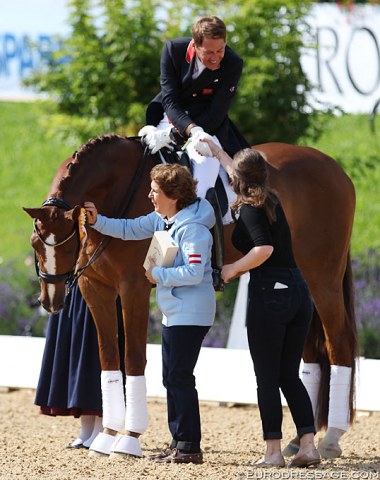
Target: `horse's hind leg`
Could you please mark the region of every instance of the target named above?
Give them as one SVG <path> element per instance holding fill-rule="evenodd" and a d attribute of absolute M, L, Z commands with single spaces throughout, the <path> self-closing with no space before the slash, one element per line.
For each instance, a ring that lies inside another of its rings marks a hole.
<path fill-rule="evenodd" d="M 357 342 L 353 303 L 351 269 L 349 256 L 342 286 L 337 286 L 329 277 L 314 283 L 309 278 L 308 283 L 318 310 L 315 313 L 304 351 L 304 365 L 302 379 L 311 399 L 316 420 L 316 424 L 319 428 L 327 427 L 326 435 L 319 443 L 318 448 L 323 458 L 335 458 L 340 456 L 342 452 L 339 443 L 340 438 L 348 429 L 353 417 L 353 389 L 355 373 L 355 361 L 357 353 Z M 295 453 L 297 449 L 297 440 L 295 437 L 285 449 L 285 454 L 290 455 Z"/>
<path fill-rule="evenodd" d="M 312 293 L 322 322 L 325 344 L 321 343 L 318 353 L 321 366 L 321 378 L 318 407 L 320 406 L 320 411 L 316 412 L 319 426 L 327 426 L 326 436 L 319 442 L 318 448 L 323 458 L 335 458 L 340 456 L 342 452 L 339 443 L 341 436 L 348 430 L 353 414 L 353 387 L 355 370 L 356 346 L 356 331 L 349 313 L 346 307 L 343 289 L 326 282 Z M 305 354 L 305 366 L 308 367 L 308 359 Z M 324 392 L 329 391 L 327 402 Z M 331 369 L 326 369 L 328 359 Z"/>

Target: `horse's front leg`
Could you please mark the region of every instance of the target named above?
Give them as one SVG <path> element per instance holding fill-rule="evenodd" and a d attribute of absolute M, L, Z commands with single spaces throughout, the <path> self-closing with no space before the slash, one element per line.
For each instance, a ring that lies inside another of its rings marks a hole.
<path fill-rule="evenodd" d="M 101 376 L 102 405 L 103 415 L 103 431 L 95 438 L 90 447 L 90 455 L 110 455 L 118 433 L 124 428 L 125 408 L 123 378 L 120 366 L 120 357 L 118 345 L 118 327 L 115 292 L 94 281 L 82 280 L 81 289 L 92 315 L 97 329 L 100 361 L 102 371 Z"/>
<path fill-rule="evenodd" d="M 126 401 L 125 434 L 120 436 L 112 449 L 111 457 L 122 455 L 130 455 L 141 457 L 142 453 L 139 440 L 140 435 L 146 431 L 148 424 L 148 413 L 147 408 L 145 371 L 146 361 L 147 328 L 149 317 L 149 302 L 150 286 L 145 278 L 139 277 L 124 285 L 121 292 L 125 335 L 125 360 L 126 382 L 125 391 Z"/>

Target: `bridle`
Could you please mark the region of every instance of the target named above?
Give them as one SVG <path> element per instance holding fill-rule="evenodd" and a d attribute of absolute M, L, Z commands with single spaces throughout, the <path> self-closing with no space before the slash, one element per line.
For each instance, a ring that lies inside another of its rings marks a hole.
<path fill-rule="evenodd" d="M 42 280 L 50 284 L 56 284 L 61 282 L 65 282 L 66 294 L 72 289 L 79 277 L 87 267 L 91 265 L 103 252 L 107 247 L 113 237 L 105 236 L 96 247 L 87 263 L 81 267 L 78 266 L 78 259 L 74 268 L 69 272 L 61 274 L 51 274 L 41 271 L 37 256 L 35 251 L 35 265 L 37 276 Z M 137 191 L 139 185 L 144 173 L 147 162 L 146 160 L 149 155 L 148 149 L 144 148 L 142 160 L 139 163 L 135 174 L 132 178 L 131 186 L 127 189 L 126 196 L 123 200 L 121 210 L 117 216 L 121 218 L 127 213 L 131 203 Z M 53 245 L 42 238 L 36 224 L 37 218 L 34 221 L 34 231 L 40 241 L 46 246 L 55 248 L 66 243 L 78 233 L 78 242 L 79 240 L 79 229 L 77 228 L 63 240 Z M 73 208 L 61 198 L 57 197 L 50 197 L 43 202 L 42 206 L 53 206 L 67 210 Z M 129 139 L 137 139 L 134 137 L 129 137 Z"/>
<path fill-rule="evenodd" d="M 50 284 L 56 284 L 63 281 L 67 282 L 70 278 L 71 279 L 74 273 L 74 268 L 72 271 L 61 274 L 52 274 L 42 271 L 38 262 L 37 257 L 36 250 L 35 253 L 35 265 L 37 276 L 41 279 Z M 68 235 L 65 239 L 57 243 L 50 243 L 43 239 L 37 226 L 37 219 L 34 219 L 34 232 L 42 243 L 48 247 L 57 247 L 62 245 L 66 243 L 78 233 L 78 229 L 76 227 L 72 233 Z M 43 202 L 41 206 L 54 206 L 66 210 L 70 210 L 71 208 L 63 199 L 56 197 L 50 197 Z"/>

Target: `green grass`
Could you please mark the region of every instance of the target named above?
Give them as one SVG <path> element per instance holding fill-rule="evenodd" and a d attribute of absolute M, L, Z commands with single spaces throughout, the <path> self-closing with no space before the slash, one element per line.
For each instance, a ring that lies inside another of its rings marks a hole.
<path fill-rule="evenodd" d="M 25 257 L 30 253 L 29 238 L 32 231 L 32 221 L 21 208 L 23 207 L 39 207 L 47 194 L 53 175 L 60 162 L 71 154 L 73 150 L 67 146 L 47 137 L 41 122 L 47 115 L 50 109 L 46 105 L 34 103 L 0 103 L 0 165 L 1 169 L 0 182 L 0 257 L 4 261 L 14 258 L 24 261 Z"/>
<path fill-rule="evenodd" d="M 12 103 L 2 102 L 0 106 L 0 165 L 1 169 L 0 182 L 0 262 L 13 259 L 23 262 L 32 251 L 28 241 L 32 230 L 32 220 L 23 212 L 22 207 L 39 207 L 47 193 L 54 174 L 59 164 L 80 145 L 67 145 L 55 138 L 49 138 L 43 126 L 48 120 L 48 115 L 52 110 L 51 106 L 41 103 Z M 355 183 L 357 195 L 357 208 L 352 243 L 352 251 L 354 255 L 365 252 L 368 248 L 380 249 L 380 237 L 379 233 L 380 219 L 379 187 L 380 181 L 380 124 L 378 135 L 373 135 L 370 130 L 368 118 L 363 115 L 334 117 L 325 120 L 325 132 L 317 142 L 303 139 L 302 144 L 316 147 L 338 160 L 345 168 Z"/>

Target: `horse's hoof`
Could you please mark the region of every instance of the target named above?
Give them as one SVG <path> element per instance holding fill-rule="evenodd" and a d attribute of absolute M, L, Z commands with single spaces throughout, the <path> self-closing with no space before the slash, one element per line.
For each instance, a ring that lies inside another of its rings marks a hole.
<path fill-rule="evenodd" d="M 282 455 L 286 457 L 288 457 L 293 456 L 297 454 L 299 450 L 299 445 L 296 441 L 292 440 L 294 441 L 290 441 L 288 445 L 282 450 Z"/>
<path fill-rule="evenodd" d="M 127 435 L 120 435 L 117 439 L 112 446 L 112 451 L 111 456 L 113 453 L 137 457 L 142 457 L 142 452 L 139 440 L 138 438 Z"/>
<path fill-rule="evenodd" d="M 318 450 L 322 458 L 331 459 L 340 457 L 342 453 L 342 449 L 340 448 L 339 444 L 329 443 L 324 443 L 323 439 L 322 438 L 319 442 L 318 446 Z"/>

